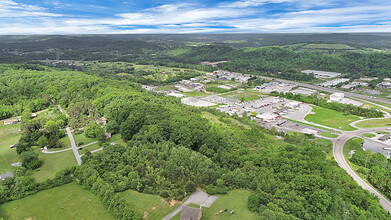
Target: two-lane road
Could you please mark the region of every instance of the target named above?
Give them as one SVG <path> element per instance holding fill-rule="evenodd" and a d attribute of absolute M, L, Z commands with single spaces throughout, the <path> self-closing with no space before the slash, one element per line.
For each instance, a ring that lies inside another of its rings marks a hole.
<path fill-rule="evenodd" d="M 363 133 L 372 132 L 383 129 L 386 129 L 384 128 L 372 128 L 368 129 L 361 129 L 356 131 L 350 132 L 346 132 L 343 134 L 335 141 L 333 149 L 333 154 L 335 159 L 341 168 L 345 169 L 350 176 L 364 189 L 368 190 L 371 193 L 375 195 L 379 198 L 380 205 L 387 211 L 391 214 L 391 202 L 377 191 L 376 189 L 362 179 L 358 175 L 349 165 L 344 156 L 343 151 L 344 146 L 349 139 L 355 136 L 357 136 Z"/>

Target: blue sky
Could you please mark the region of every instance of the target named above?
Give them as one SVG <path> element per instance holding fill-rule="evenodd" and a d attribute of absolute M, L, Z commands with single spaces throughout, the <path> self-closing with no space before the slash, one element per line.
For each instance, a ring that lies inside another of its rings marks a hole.
<path fill-rule="evenodd" d="M 391 32 L 391 1 L 387 0 L 262 0 L 204 1 L 184 0 L 180 1 L 162 0 L 111 0 L 105 1 L 89 0 L 0 0 L 0 34 L 85 34 L 134 33 L 312 33 L 347 32 Z"/>

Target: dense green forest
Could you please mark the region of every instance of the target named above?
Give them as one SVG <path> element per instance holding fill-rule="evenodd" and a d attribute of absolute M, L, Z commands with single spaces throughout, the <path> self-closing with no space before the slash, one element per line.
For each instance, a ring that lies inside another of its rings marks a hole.
<path fill-rule="evenodd" d="M 158 194 L 166 198 L 182 199 L 185 192 L 195 191 L 195 186 L 206 189 L 209 194 L 224 193 L 230 190 L 242 188 L 250 190 L 252 194 L 248 200 L 248 209 L 257 214 L 259 219 L 343 219 L 347 212 L 350 219 L 391 219 L 390 215 L 379 205 L 377 197 L 364 190 L 332 159 L 327 159 L 325 154 L 331 150 L 331 144 L 320 144 L 310 139 L 293 135 L 285 136 L 283 140 L 276 140 L 273 135 L 283 135 L 272 129 L 269 134 L 262 128 L 248 118 L 234 118 L 211 109 L 200 109 L 183 105 L 178 99 L 144 91 L 139 84 L 124 80 L 120 81 L 73 71 L 60 71 L 50 67 L 34 66 L 43 70 L 26 69 L 16 65 L 2 65 L 0 75 L 2 96 L 0 101 L 3 111 L 7 113 L 7 109 L 14 109 L 22 113 L 41 109 L 58 104 L 67 111 L 69 118 L 65 123 L 61 116 L 50 119 L 57 128 L 61 128 L 67 123 L 73 128 L 88 126 L 95 127 L 91 123 L 96 117 L 105 116 L 109 122 L 105 128 L 109 133 L 120 133 L 127 145 L 106 145 L 103 151 L 83 156 L 81 166 L 58 171 L 54 178 L 38 183 L 21 168 L 16 172 L 16 176 L 0 182 L 0 203 L 24 197 L 39 191 L 74 181 L 90 190 L 100 198 L 105 207 L 119 219 L 140 219 L 142 213 L 138 213 L 117 193 L 129 189 L 151 194 Z M 29 140 L 39 141 L 40 137 L 50 138 L 57 135 L 49 132 L 51 126 L 47 126 L 44 133 L 41 128 L 48 124 L 32 120 L 29 124 L 36 129 L 30 133 Z M 220 123 L 215 123 L 203 118 L 201 114 L 209 114 L 217 118 Z"/>
<path fill-rule="evenodd" d="M 340 72 L 351 78 L 357 78 L 361 76 L 374 76 L 382 78 L 391 77 L 391 65 L 389 61 L 391 53 L 384 51 L 376 51 L 372 48 L 378 48 L 388 51 L 391 39 L 389 35 L 365 35 L 343 34 L 319 35 L 257 35 L 245 34 L 224 36 L 220 35 L 199 35 L 198 37 L 182 35 L 133 35 L 111 36 L 102 35 L 94 36 L 48 36 L 44 37 L 36 36 L 23 39 L 8 37 L 4 37 L 4 42 L 0 44 L 3 49 L 0 53 L 0 62 L 7 63 L 35 63 L 39 60 L 46 60 L 109 61 L 122 61 L 140 64 L 149 64 L 212 71 L 218 68 L 199 64 L 203 61 L 229 61 L 218 65 L 219 68 L 231 71 L 261 75 L 268 75 L 293 80 L 309 81 L 315 79 L 311 76 L 299 72 L 304 69 L 313 69 Z M 306 43 L 325 43 L 344 43 L 350 45 L 353 49 L 348 50 L 328 49 L 324 50 L 310 49 L 303 51 L 298 50 L 288 44 Z M 79 66 L 70 66 L 66 64 L 62 67 L 89 72 Z M 228 39 L 245 43 L 228 43 Z M 135 82 L 143 78 L 129 79 Z M 103 71 L 100 75 L 110 75 Z"/>

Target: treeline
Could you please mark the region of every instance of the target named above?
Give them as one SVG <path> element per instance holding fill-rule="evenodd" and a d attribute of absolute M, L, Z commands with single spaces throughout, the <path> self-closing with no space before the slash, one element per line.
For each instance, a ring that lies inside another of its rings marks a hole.
<path fill-rule="evenodd" d="M 385 195 L 391 200 L 391 160 L 386 158 L 385 156 L 380 153 L 373 154 L 369 151 L 359 151 L 355 152 L 352 156 L 350 160 L 353 163 L 361 167 L 357 172 L 361 173 L 367 176 L 367 178 L 371 184 L 381 191 Z"/>
<path fill-rule="evenodd" d="M 323 98 L 321 98 L 317 99 L 317 95 L 311 95 L 307 96 L 299 94 L 285 93 L 272 92 L 270 95 L 284 97 L 288 99 L 294 100 L 307 103 L 313 104 L 322 107 L 330 109 L 348 114 L 355 115 L 368 118 L 379 118 L 384 117 L 384 113 L 373 108 L 365 108 L 357 106 L 350 104 L 343 104 L 335 102 L 327 102 L 327 99 Z"/>

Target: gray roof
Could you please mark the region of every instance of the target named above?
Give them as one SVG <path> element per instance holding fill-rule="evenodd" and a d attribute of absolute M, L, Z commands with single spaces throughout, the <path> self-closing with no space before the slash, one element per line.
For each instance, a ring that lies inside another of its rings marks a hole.
<path fill-rule="evenodd" d="M 0 180 L 3 180 L 8 177 L 13 177 L 14 176 L 13 173 L 9 172 L 8 173 L 0 174 Z"/>
<path fill-rule="evenodd" d="M 10 165 L 12 166 L 22 166 L 22 162 L 17 162 L 12 164 Z"/>
<path fill-rule="evenodd" d="M 200 214 L 201 216 L 200 209 L 191 207 L 185 205 L 185 206 L 182 207 L 182 210 L 180 215 L 180 219 L 183 220 L 197 220 L 199 216 Z"/>

